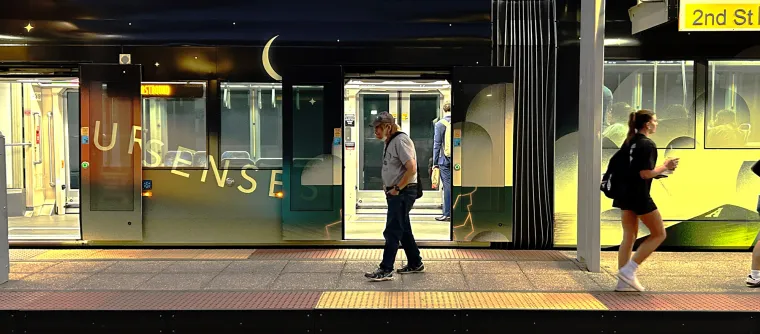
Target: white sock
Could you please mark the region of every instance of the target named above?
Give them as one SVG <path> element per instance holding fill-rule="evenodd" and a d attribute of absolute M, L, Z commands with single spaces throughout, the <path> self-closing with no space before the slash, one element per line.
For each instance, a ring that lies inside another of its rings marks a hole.
<path fill-rule="evenodd" d="M 632 260 L 630 260 L 627 264 L 623 266 L 620 270 L 622 272 L 627 276 L 633 275 L 637 269 L 639 265 Z"/>
<path fill-rule="evenodd" d="M 751 277 L 755 279 L 760 279 L 760 270 L 751 270 Z"/>

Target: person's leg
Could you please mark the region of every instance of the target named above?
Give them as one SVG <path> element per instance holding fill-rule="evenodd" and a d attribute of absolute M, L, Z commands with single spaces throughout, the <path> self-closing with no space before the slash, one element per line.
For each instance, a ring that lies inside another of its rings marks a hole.
<path fill-rule="evenodd" d="M 618 253 L 618 269 L 622 268 L 626 264 L 630 261 L 633 247 L 637 238 L 638 230 L 638 217 L 633 211 L 627 210 L 622 210 L 622 216 L 623 238 L 620 245 Z"/>
<path fill-rule="evenodd" d="M 623 210 L 621 216 L 623 231 L 623 239 L 621 242 L 618 253 L 618 270 L 630 261 L 633 246 L 637 238 L 638 228 L 638 216 L 632 210 Z M 623 280 L 619 279 L 615 291 L 636 291 L 631 289 L 631 286 L 624 282 Z"/>
<path fill-rule="evenodd" d="M 666 234 L 661 216 L 658 210 L 656 209 L 641 216 L 640 216 L 643 224 L 649 229 L 650 234 L 642 244 L 638 248 L 636 252 L 631 259 L 623 267 L 619 269 L 618 277 L 633 288 L 639 291 L 645 290 L 638 281 L 636 274 L 639 265 L 643 263 L 656 249 L 666 238 Z"/>
<path fill-rule="evenodd" d="M 452 180 L 451 165 L 440 165 L 441 181 L 443 184 L 443 216 L 450 218 L 451 216 L 451 196 Z"/>
<path fill-rule="evenodd" d="M 414 190 L 405 190 L 402 195 L 404 200 L 404 209 L 403 232 L 401 239 L 401 243 L 407 258 L 409 268 L 419 268 L 422 264 L 422 260 L 418 246 L 414 237 L 409 214 L 416 199 L 416 189 Z"/>
<path fill-rule="evenodd" d="M 400 195 L 395 196 L 389 196 L 387 200 L 388 206 L 386 225 L 386 227 L 383 233 L 385 240 L 383 259 L 380 265 L 380 268 L 387 271 L 392 271 L 394 268 L 394 264 L 400 241 L 403 235 L 403 222 L 404 218 L 403 201 Z"/>
<path fill-rule="evenodd" d="M 752 254 L 752 258 L 751 271 L 746 280 L 746 284 L 753 287 L 760 287 L 760 240 L 758 240 L 754 247 Z"/>
<path fill-rule="evenodd" d="M 440 180 L 442 185 L 443 205 L 442 216 L 435 219 L 441 221 L 449 221 L 451 217 L 451 185 L 452 187 L 451 178 L 451 168 L 450 164 L 439 164 Z"/>
<path fill-rule="evenodd" d="M 650 234 L 642 244 L 638 248 L 636 252 L 632 257 L 632 261 L 639 265 L 643 263 L 660 245 L 666 238 L 666 233 L 663 221 L 658 209 L 641 216 L 642 223 L 649 229 Z"/>

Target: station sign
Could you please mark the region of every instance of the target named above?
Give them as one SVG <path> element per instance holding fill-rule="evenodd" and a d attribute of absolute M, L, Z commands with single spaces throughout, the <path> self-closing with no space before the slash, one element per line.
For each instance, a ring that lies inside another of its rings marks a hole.
<path fill-rule="evenodd" d="M 160 84 L 146 83 L 141 84 L 141 93 L 142 97 L 147 98 L 203 98 L 204 96 L 204 85 L 200 84 L 174 84 L 162 83 Z"/>
<path fill-rule="evenodd" d="M 689 32 L 696 31 L 760 31 L 760 0 L 680 0 L 679 9 L 679 31 Z"/>

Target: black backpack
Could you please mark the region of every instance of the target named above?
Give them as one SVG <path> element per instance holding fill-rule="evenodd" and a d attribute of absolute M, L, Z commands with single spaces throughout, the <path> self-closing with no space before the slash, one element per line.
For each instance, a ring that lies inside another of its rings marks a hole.
<path fill-rule="evenodd" d="M 416 160 L 417 164 L 417 192 L 416 199 L 420 199 L 423 195 L 423 191 L 421 183 L 419 181 L 419 177 L 420 173 L 419 162 L 420 161 Z M 384 150 L 384 157 L 387 152 L 387 148 L 389 145 L 397 136 L 402 134 L 407 135 L 403 132 L 399 131 L 391 135 L 391 136 Z"/>
<path fill-rule="evenodd" d="M 602 179 L 600 189 L 609 199 L 620 199 L 626 192 L 627 185 L 626 178 L 630 164 L 629 147 L 625 145 L 614 154 L 609 163 L 606 171 Z"/>

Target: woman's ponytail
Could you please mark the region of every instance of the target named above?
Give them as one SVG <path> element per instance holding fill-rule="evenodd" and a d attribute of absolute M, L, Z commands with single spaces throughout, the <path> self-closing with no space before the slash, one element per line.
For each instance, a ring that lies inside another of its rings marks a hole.
<path fill-rule="evenodd" d="M 629 143 L 631 139 L 635 136 L 636 132 L 636 112 L 632 112 L 629 114 L 628 127 L 628 132 L 626 138 L 625 143 Z"/>

